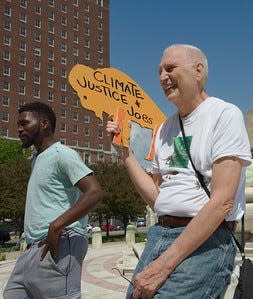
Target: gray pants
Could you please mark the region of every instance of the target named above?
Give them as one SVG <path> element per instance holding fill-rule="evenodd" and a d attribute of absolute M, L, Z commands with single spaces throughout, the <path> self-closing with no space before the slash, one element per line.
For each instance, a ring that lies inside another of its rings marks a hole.
<path fill-rule="evenodd" d="M 57 261 L 53 260 L 49 251 L 43 260 L 44 261 L 39 261 L 44 247 L 38 247 L 38 243 L 33 244 L 30 248 L 23 253 L 21 255 L 17 261 L 14 269 L 4 291 L 4 298 L 9 299 L 77 299 L 81 298 L 81 278 L 82 264 L 88 248 L 88 242 L 87 238 L 70 230 L 65 235 L 61 236 L 58 242 Z"/>

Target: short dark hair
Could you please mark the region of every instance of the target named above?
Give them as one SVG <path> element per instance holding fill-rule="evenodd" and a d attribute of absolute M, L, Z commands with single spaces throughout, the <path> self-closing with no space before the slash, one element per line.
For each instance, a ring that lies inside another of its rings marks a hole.
<path fill-rule="evenodd" d="M 40 116 L 46 117 L 50 122 L 52 131 L 54 133 L 56 125 L 56 116 L 52 108 L 48 105 L 44 103 L 40 102 L 30 102 L 32 103 L 27 103 L 19 107 L 19 113 L 27 111 L 30 112 L 36 112 Z"/>

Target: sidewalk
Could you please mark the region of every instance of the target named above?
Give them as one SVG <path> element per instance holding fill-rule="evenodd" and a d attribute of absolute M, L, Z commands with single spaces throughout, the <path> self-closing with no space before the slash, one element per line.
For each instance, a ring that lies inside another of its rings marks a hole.
<path fill-rule="evenodd" d="M 123 261 L 123 253 L 127 251 L 131 252 L 125 242 L 114 242 L 112 243 L 103 243 L 101 249 L 93 249 L 89 244 L 89 249 L 84 261 L 81 284 L 82 294 L 82 298 L 89 299 L 124 299 L 128 285 L 128 282 L 119 275 L 118 271 L 111 269 L 115 267 L 119 268 L 122 273 Z M 0 299 L 4 298 L 2 297 L 4 287 L 15 264 L 15 259 L 0 262 Z M 137 261 L 137 260 L 132 253 L 133 264 Z M 126 275 L 130 280 L 132 272 L 129 272 Z"/>

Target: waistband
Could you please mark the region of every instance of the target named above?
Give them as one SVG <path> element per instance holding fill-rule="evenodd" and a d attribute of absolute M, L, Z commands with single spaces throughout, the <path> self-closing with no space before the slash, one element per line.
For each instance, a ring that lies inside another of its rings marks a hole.
<path fill-rule="evenodd" d="M 161 226 L 165 227 L 169 227 L 173 228 L 186 226 L 193 218 L 194 217 L 182 217 L 166 215 L 164 215 L 158 217 L 158 222 Z M 237 221 L 226 221 L 224 220 L 219 226 L 219 228 L 227 228 L 233 231 L 235 230 Z"/>

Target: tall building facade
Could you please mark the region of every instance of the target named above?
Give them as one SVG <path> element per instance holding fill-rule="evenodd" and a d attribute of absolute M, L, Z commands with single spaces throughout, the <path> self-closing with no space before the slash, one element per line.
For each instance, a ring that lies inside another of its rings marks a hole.
<path fill-rule="evenodd" d="M 17 139 L 17 129 L 16 124 L 18 107 L 24 103 L 32 101 L 42 101 L 53 107 L 57 117 L 57 123 L 55 137 L 63 143 L 72 147 L 81 153 L 86 161 L 93 163 L 99 160 L 111 160 L 111 154 L 110 141 L 106 135 L 105 130 L 106 114 L 102 120 L 95 117 L 94 113 L 86 110 L 81 106 L 78 98 L 68 83 L 68 76 L 69 72 L 75 64 L 84 64 L 94 68 L 100 68 L 109 67 L 109 0 L 1 0 L 0 4 L 1 26 L 0 36 L 1 50 L 0 69 L 1 93 L 0 116 L 0 135 L 13 139 Z"/>

